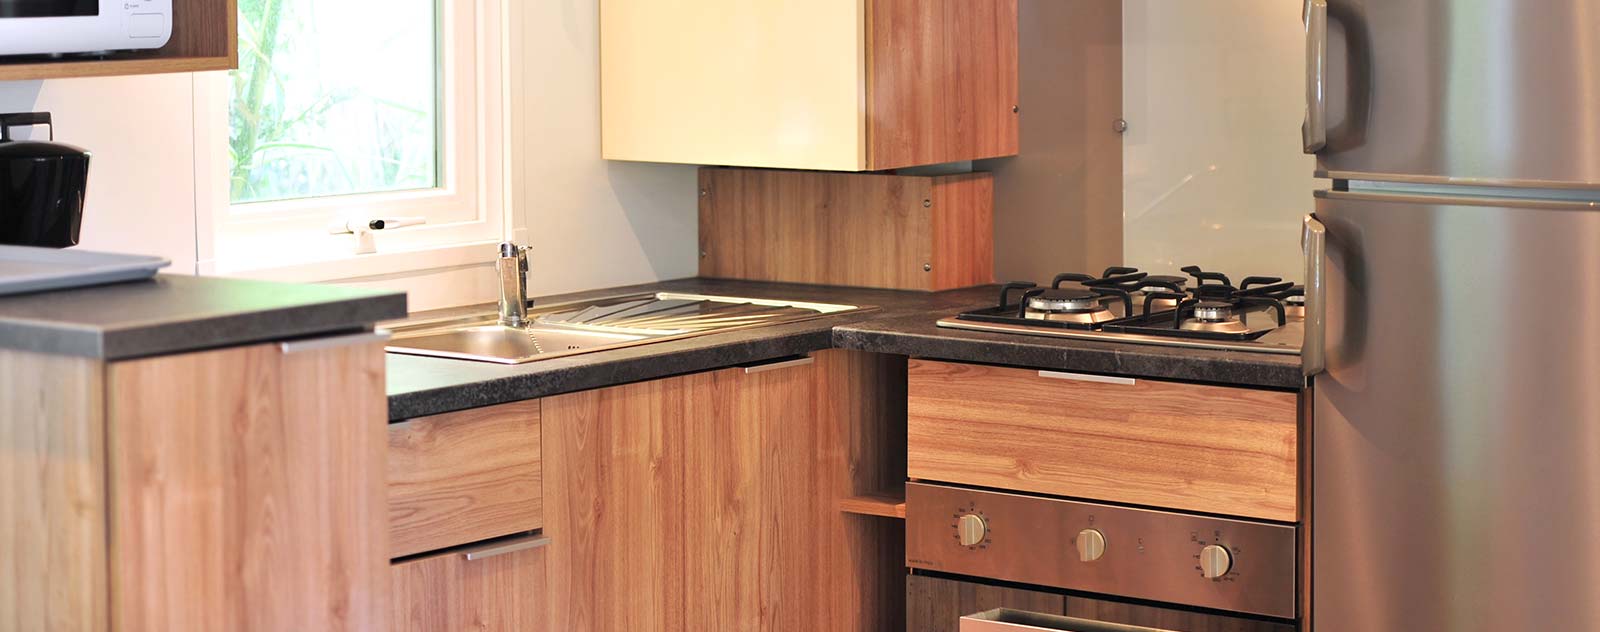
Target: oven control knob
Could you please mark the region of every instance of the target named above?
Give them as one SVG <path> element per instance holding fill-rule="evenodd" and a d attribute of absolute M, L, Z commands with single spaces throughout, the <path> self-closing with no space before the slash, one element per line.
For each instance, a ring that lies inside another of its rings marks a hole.
<path fill-rule="evenodd" d="M 962 546 L 976 546 L 985 540 L 988 530 L 987 524 L 982 516 L 968 513 L 959 517 L 957 525 L 958 539 Z"/>
<path fill-rule="evenodd" d="M 1085 562 L 1092 562 L 1098 560 L 1105 554 L 1106 540 L 1102 532 L 1095 529 L 1084 529 L 1076 535 L 1076 545 L 1080 561 Z"/>
<path fill-rule="evenodd" d="M 1216 579 L 1227 575 L 1231 569 L 1233 561 L 1230 551 L 1222 545 L 1212 545 L 1204 546 L 1199 555 L 1199 565 L 1202 572 L 1202 576 L 1208 579 Z"/>

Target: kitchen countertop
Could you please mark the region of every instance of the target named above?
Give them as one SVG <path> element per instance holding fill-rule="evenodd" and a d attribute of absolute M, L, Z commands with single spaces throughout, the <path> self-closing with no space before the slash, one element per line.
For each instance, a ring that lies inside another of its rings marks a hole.
<path fill-rule="evenodd" d="M 940 328 L 934 323 L 949 312 L 889 317 L 842 325 L 834 329 L 834 347 L 933 359 L 1019 366 L 1041 369 L 1222 384 L 1226 385 L 1297 390 L 1305 385 L 1299 356 L 1058 338 Z"/>
<path fill-rule="evenodd" d="M 0 348 L 32 352 L 95 358 L 112 361 L 371 328 L 377 322 L 405 315 L 406 294 L 324 285 L 309 285 L 169 274 L 160 274 L 149 280 L 0 297 Z"/>
<path fill-rule="evenodd" d="M 1000 334 L 937 328 L 935 320 L 994 302 L 997 286 L 932 293 L 705 279 L 686 279 L 535 299 L 539 305 L 645 292 L 664 291 L 872 306 L 877 309 L 773 326 L 752 328 L 513 365 L 390 354 L 387 361 L 390 417 L 393 421 L 583 390 L 759 362 L 831 348 L 843 348 L 924 358 L 1020 366 L 1044 369 L 1296 390 L 1304 386 L 1297 356 L 1221 351 Z"/>

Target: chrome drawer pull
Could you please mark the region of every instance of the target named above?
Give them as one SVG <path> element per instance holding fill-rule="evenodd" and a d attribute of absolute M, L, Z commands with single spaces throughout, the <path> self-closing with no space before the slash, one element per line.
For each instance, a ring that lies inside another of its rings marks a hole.
<path fill-rule="evenodd" d="M 465 559 L 469 561 L 476 561 L 516 552 L 542 547 L 551 543 L 551 539 L 541 534 L 535 534 L 512 540 L 494 543 L 466 551 L 462 553 Z"/>
<path fill-rule="evenodd" d="M 1098 383 L 1128 386 L 1132 386 L 1137 383 L 1135 379 L 1129 378 L 1084 374 L 1041 370 L 1037 373 L 1043 378 Z"/>
<path fill-rule="evenodd" d="M 753 374 L 813 364 L 815 360 L 813 357 L 808 356 L 791 360 L 745 367 L 743 369 L 744 374 Z"/>
<path fill-rule="evenodd" d="M 281 353 L 290 354 L 343 347 L 376 342 L 384 342 L 390 339 L 389 331 L 379 330 L 372 332 L 365 332 L 356 334 L 318 338 L 312 338 L 279 343 Z"/>

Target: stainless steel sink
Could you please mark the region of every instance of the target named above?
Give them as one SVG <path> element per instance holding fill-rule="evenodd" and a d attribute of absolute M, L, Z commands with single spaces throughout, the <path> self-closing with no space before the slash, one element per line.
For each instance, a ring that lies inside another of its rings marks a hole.
<path fill-rule="evenodd" d="M 547 306 L 529 310 L 527 327 L 509 327 L 499 324 L 497 313 L 491 310 L 459 317 L 408 322 L 389 328 L 393 336 L 386 348 L 387 352 L 511 364 L 683 338 L 730 330 L 793 322 L 868 308 L 846 305 L 675 293 L 653 293 L 617 296 L 603 299 Z"/>

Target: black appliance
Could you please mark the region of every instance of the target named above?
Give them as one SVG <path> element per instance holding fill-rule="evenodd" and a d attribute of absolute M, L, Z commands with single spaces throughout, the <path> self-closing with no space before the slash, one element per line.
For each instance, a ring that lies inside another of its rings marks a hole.
<path fill-rule="evenodd" d="M 0 244 L 62 248 L 78 245 L 86 192 L 90 153 L 78 147 L 54 142 L 53 126 L 50 113 L 0 113 Z M 50 131 L 49 141 L 13 140 L 11 133 L 12 128 L 45 125 Z"/>

